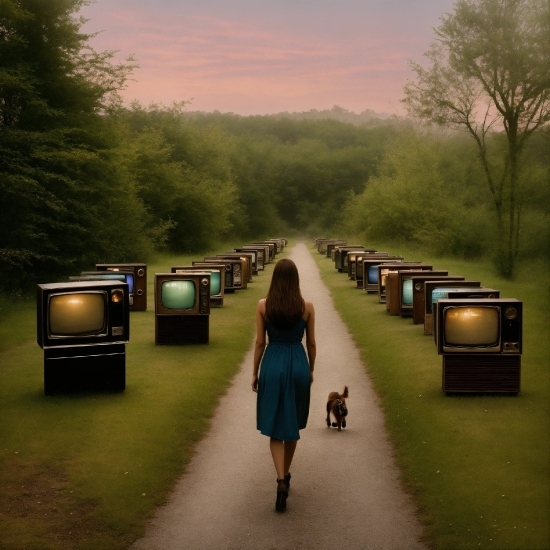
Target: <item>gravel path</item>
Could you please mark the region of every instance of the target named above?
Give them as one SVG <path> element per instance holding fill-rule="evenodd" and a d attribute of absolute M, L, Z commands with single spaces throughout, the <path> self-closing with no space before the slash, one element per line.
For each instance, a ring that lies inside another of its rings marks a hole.
<path fill-rule="evenodd" d="M 418 541 L 421 531 L 411 499 L 401 488 L 379 405 L 350 334 L 334 308 L 332 300 L 306 245 L 298 242 L 289 256 L 298 266 L 304 298 L 311 300 L 316 308 L 317 357 L 308 427 L 301 434 L 293 464 L 291 486 L 286 512 L 281 514 L 274 512 L 276 477 L 268 446 L 268 439 L 255 430 L 255 394 L 251 391 L 252 347 L 227 393 L 221 400 L 208 435 L 197 445 L 197 451 L 184 476 L 179 480 L 167 505 L 159 509 L 145 536 L 133 545 L 133 550 L 202 550 L 289 549 L 400 550 L 425 548 Z M 329 391 L 343 391 L 344 385 L 349 387 L 347 428 L 341 432 L 326 427 L 326 401 Z"/>

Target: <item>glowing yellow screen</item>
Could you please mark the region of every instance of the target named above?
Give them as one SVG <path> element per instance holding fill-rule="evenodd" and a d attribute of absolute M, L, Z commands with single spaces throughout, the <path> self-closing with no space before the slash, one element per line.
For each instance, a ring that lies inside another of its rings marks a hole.
<path fill-rule="evenodd" d="M 445 342 L 450 345 L 473 346 L 485 346 L 496 345 L 499 340 L 499 316 L 498 309 L 494 307 L 457 307 L 447 310 L 445 318 Z"/>
<path fill-rule="evenodd" d="M 74 336 L 89 335 L 103 332 L 105 323 L 105 293 L 100 293 L 85 292 L 81 293 L 75 293 L 52 296 L 50 301 L 49 318 L 49 323 L 50 335 L 55 336 Z"/>

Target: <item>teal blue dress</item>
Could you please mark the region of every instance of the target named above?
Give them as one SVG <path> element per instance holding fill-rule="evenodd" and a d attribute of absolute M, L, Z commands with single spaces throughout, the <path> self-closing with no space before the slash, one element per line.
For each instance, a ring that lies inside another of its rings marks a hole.
<path fill-rule="evenodd" d="M 303 318 L 294 327 L 286 331 L 278 329 L 267 323 L 268 344 L 263 355 L 259 376 L 257 400 L 257 429 L 264 435 L 284 441 L 296 441 L 300 439 L 299 430 L 306 427 L 309 413 L 310 397 L 310 372 L 308 359 L 302 343 L 306 322 Z"/>

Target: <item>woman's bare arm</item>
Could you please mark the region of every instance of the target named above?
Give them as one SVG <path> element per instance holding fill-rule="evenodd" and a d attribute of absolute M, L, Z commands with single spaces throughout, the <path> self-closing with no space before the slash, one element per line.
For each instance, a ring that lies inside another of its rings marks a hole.
<path fill-rule="evenodd" d="M 258 376 L 260 364 L 266 345 L 265 328 L 265 298 L 259 301 L 256 310 L 256 338 L 254 352 L 253 377 L 251 386 L 253 391 L 257 392 L 258 382 Z"/>
<path fill-rule="evenodd" d="M 313 373 L 315 365 L 316 353 L 315 326 L 315 311 L 312 303 L 305 301 L 307 319 L 306 320 L 306 344 L 311 376 L 311 381 L 313 381 Z"/>

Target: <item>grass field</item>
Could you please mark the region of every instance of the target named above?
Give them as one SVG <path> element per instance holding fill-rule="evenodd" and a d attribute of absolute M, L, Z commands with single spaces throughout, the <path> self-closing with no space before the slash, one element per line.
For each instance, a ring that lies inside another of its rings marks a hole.
<path fill-rule="evenodd" d="M 226 295 L 223 308 L 212 309 L 210 319 L 210 344 L 189 346 L 155 346 L 154 339 L 153 273 L 169 271 L 169 265 L 185 265 L 197 257 L 161 257 L 148 266 L 148 311 L 131 312 L 131 340 L 127 347 L 127 387 L 123 393 L 99 393 L 45 396 L 43 390 L 43 353 L 36 342 L 35 303 L 33 299 L 0 303 L 0 549 L 66 549 L 99 550 L 125 548 L 143 532 L 146 520 L 165 499 L 177 476 L 182 473 L 193 452 L 193 446 L 204 434 L 219 398 L 225 391 L 252 342 L 255 306 L 260 297 L 265 296 L 274 264 L 269 264 L 246 289 Z"/>
<path fill-rule="evenodd" d="M 127 390 L 121 394 L 43 396 L 43 353 L 36 343 L 35 300 L 0 303 L 0 549 L 72 549 L 95 550 L 125 548 L 143 532 L 147 519 L 165 498 L 192 455 L 194 443 L 206 432 L 216 405 L 239 366 L 253 339 L 253 314 L 257 300 L 266 293 L 273 263 L 245 290 L 226 296 L 224 308 L 212 310 L 209 346 L 155 346 L 151 275 L 149 279 L 149 311 L 131 313 L 131 340 L 127 347 Z M 439 550 L 464 549 L 542 550 L 550 548 L 550 453 L 548 281 L 532 284 L 541 270 L 535 266 L 523 283 L 500 281 L 484 264 L 432 259 L 407 251 L 379 247 L 472 278 L 501 291 L 501 296 L 522 299 L 525 305 L 524 348 L 521 393 L 516 397 L 488 396 L 448 397 L 441 392 L 441 361 L 430 338 L 409 319 L 389 316 L 376 297 L 357 290 L 344 274 L 336 272 L 331 261 L 311 250 L 337 307 L 353 335 L 382 404 L 405 486 L 412 492 L 421 512 L 430 546 Z M 168 266 L 193 259 L 164 257 L 149 265 L 149 274 L 166 270 Z"/>
<path fill-rule="evenodd" d="M 381 396 L 387 426 L 394 444 L 404 483 L 414 496 L 425 524 L 428 544 L 437 549 L 475 549 L 543 550 L 550 548 L 550 470 L 549 359 L 548 274 L 542 267 L 532 266 L 520 274 L 521 283 L 499 280 L 488 265 L 425 257 L 407 249 L 395 250 L 385 246 L 375 247 L 432 265 L 437 269 L 448 269 L 450 273 L 481 281 L 486 286 L 501 290 L 501 297 L 517 298 L 524 302 L 524 351 L 522 359 L 522 390 L 517 397 L 492 395 L 446 396 L 441 389 L 441 362 L 431 337 L 424 335 L 422 326 L 413 324 L 411 319 L 390 315 L 375 295 L 359 290 L 346 274 L 338 273 L 330 259 L 313 251 L 323 278 L 330 290 L 336 306 L 352 333 L 377 392 Z"/>

